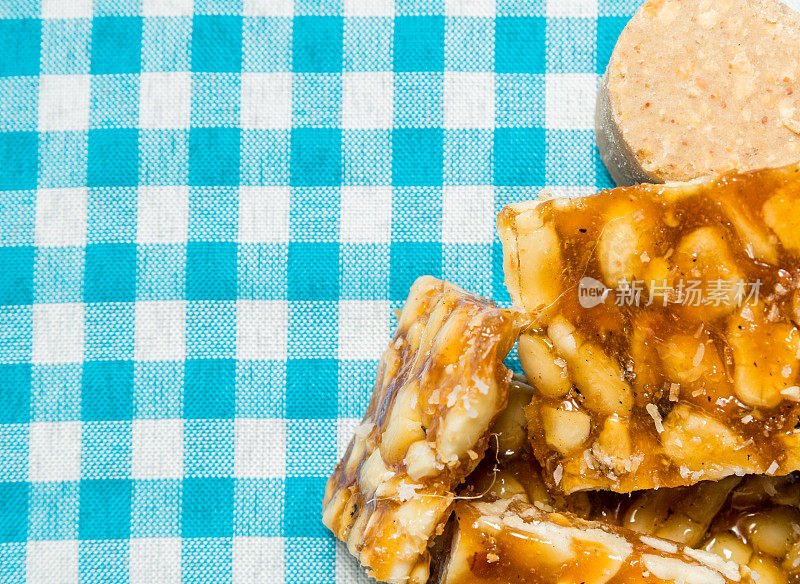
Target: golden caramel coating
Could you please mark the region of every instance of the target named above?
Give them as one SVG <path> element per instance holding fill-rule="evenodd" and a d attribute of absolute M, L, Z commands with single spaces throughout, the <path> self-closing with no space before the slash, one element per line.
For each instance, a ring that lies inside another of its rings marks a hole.
<path fill-rule="evenodd" d="M 454 498 L 454 489 L 479 463 L 487 446 L 491 425 L 506 405 L 511 373 L 501 364 L 518 335 L 517 314 L 497 308 L 488 301 L 471 296 L 456 286 L 425 276 L 416 281 L 399 317 L 398 328 L 382 358 L 371 403 L 345 454 L 327 484 L 323 506 L 323 522 L 380 581 L 424 584 L 428 578 L 430 557 L 429 540 L 440 532 L 448 517 Z"/>
<path fill-rule="evenodd" d="M 537 391 L 526 411 L 531 442 L 550 486 L 568 493 L 591 489 L 608 489 L 620 492 L 684 485 L 743 474 L 787 474 L 800 468 L 800 331 L 795 327 L 800 317 L 800 166 L 725 176 L 711 181 L 668 185 L 644 185 L 605 191 L 593 197 L 547 199 L 508 206 L 498 217 L 507 285 L 513 301 L 536 322 L 520 339 L 519 356 L 527 378 Z"/>

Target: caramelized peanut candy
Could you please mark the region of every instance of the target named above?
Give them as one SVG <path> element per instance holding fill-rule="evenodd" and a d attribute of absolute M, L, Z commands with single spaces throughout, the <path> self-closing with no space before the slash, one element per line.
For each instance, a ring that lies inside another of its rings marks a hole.
<path fill-rule="evenodd" d="M 506 283 L 513 300 L 536 323 L 520 338 L 519 355 L 526 377 L 537 391 L 527 413 L 531 442 L 551 486 L 569 492 L 604 488 L 619 492 L 684 485 L 748 473 L 787 474 L 800 468 L 800 313 L 800 165 L 779 169 L 728 175 L 706 182 L 619 188 L 581 199 L 550 198 L 508 206 L 499 216 L 498 225 L 503 246 Z"/>
<path fill-rule="evenodd" d="M 631 531 L 600 522 L 583 520 L 569 513 L 551 512 L 515 499 L 499 499 L 495 501 L 459 501 L 455 506 L 456 519 L 447 560 L 438 571 L 440 584 L 505 583 L 560 584 L 568 582 L 590 584 L 678 583 L 685 584 L 721 584 L 750 581 L 748 570 L 731 561 L 725 561 L 716 555 L 650 536 L 641 536 Z"/>
<path fill-rule="evenodd" d="M 457 512 L 465 505 L 472 505 L 473 516 L 460 514 L 448 540 L 450 556 L 437 561 L 438 582 L 542 582 L 541 577 L 553 582 L 584 581 L 595 573 L 595 561 L 612 568 L 597 580 L 620 581 L 651 579 L 651 574 L 636 571 L 622 575 L 613 573 L 615 562 L 609 562 L 598 538 L 572 532 L 573 552 L 581 562 L 580 545 L 599 548 L 600 555 L 587 564 L 574 565 L 572 557 L 559 551 L 563 540 L 554 536 L 530 542 L 532 535 L 520 533 L 518 514 L 526 522 L 540 522 L 535 526 L 536 534 L 547 533 L 551 521 L 562 527 L 567 525 L 596 534 L 597 529 L 617 535 L 634 548 L 641 543 L 658 551 L 648 553 L 672 559 L 677 553 L 683 563 L 687 559 L 696 560 L 732 579 L 769 584 L 797 584 L 800 580 L 800 473 L 783 477 L 751 476 L 744 478 L 732 476 L 715 482 L 707 481 L 692 486 L 643 491 L 632 494 L 583 491 L 566 496 L 545 490 L 537 461 L 524 451 L 507 457 L 500 453 L 493 461 L 490 455 L 468 478 L 460 493 L 464 501 L 457 504 Z M 477 502 L 495 503 L 503 501 L 505 512 L 478 506 L 481 517 L 473 521 Z M 675 575 L 675 582 L 690 582 L 694 576 Z M 644 570 L 662 578 L 657 570 Z M 720 557 L 721 561 L 709 556 L 707 551 Z M 732 564 L 738 564 L 739 579 Z M 663 565 L 679 566 L 671 560 Z"/>
<path fill-rule="evenodd" d="M 415 283 L 399 317 L 398 328 L 380 363 L 376 384 L 369 408 L 343 458 L 328 481 L 323 504 L 323 522 L 380 581 L 425 584 L 429 574 L 429 540 L 440 532 L 452 506 L 456 486 L 477 466 L 487 446 L 491 426 L 506 404 L 511 373 L 501 364 L 517 337 L 516 314 L 499 309 L 489 302 L 470 295 L 455 286 L 426 276 Z"/>

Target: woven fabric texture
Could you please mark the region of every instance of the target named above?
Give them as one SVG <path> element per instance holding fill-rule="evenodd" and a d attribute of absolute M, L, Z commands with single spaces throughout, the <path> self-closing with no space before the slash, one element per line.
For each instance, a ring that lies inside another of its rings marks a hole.
<path fill-rule="evenodd" d="M 0 581 L 7 584 L 356 583 L 367 579 L 320 524 L 322 488 L 369 399 L 377 362 L 412 280 L 430 273 L 507 304 L 494 216 L 506 203 L 534 197 L 542 187 L 576 195 L 612 185 L 594 149 L 593 114 L 597 84 L 619 32 L 640 2 L 627 0 L 0 0 Z"/>

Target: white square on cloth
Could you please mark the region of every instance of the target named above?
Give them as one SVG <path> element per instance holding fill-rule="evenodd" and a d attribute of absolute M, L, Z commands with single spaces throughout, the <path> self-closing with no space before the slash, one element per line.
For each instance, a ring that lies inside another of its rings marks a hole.
<path fill-rule="evenodd" d="M 237 334 L 236 338 L 237 350 L 237 359 L 242 360 L 285 360 L 287 355 L 287 347 L 289 312 L 288 302 L 283 300 L 238 300 L 237 305 Z"/>
<path fill-rule="evenodd" d="M 444 72 L 444 123 L 446 128 L 494 128 L 495 98 L 495 78 L 492 72 Z"/>
<path fill-rule="evenodd" d="M 244 0 L 243 7 L 243 15 L 253 17 L 289 17 L 293 16 L 294 10 L 294 5 L 293 0 Z"/>
<path fill-rule="evenodd" d="M 41 0 L 41 17 L 45 19 L 64 19 L 91 18 L 92 14 L 93 0 Z"/>
<path fill-rule="evenodd" d="M 86 131 L 89 127 L 90 93 L 90 75 L 42 75 L 39 80 L 39 96 L 38 127 L 39 131 Z"/>
<path fill-rule="evenodd" d="M 130 584 L 181 584 L 181 538 L 132 538 L 130 542 L 129 561 L 129 572 Z"/>
<path fill-rule="evenodd" d="M 346 186 L 341 188 L 340 195 L 340 240 L 344 243 L 389 243 L 391 236 L 392 206 L 392 194 L 391 187 L 379 186 Z"/>
<path fill-rule="evenodd" d="M 81 479 L 81 438 L 82 432 L 81 421 L 67 421 L 65 422 L 34 422 L 30 424 L 29 433 L 29 481 L 36 482 L 76 481 Z"/>
<path fill-rule="evenodd" d="M 342 128 L 349 129 L 387 129 L 392 127 L 393 115 L 393 72 L 344 72 L 342 76 Z"/>
<path fill-rule="evenodd" d="M 233 537 L 233 584 L 278 584 L 284 582 L 284 545 L 283 538 L 277 537 Z"/>
<path fill-rule="evenodd" d="M 598 84 L 598 76 L 594 74 L 546 74 L 546 126 L 550 129 L 575 130 L 590 130 L 594 129 L 595 106 Z"/>
<path fill-rule="evenodd" d="M 186 16 L 192 15 L 193 7 L 193 0 L 142 0 L 142 15 L 145 17 L 163 17 Z"/>
<path fill-rule="evenodd" d="M 495 0 L 445 0 L 445 16 L 474 17 L 492 17 L 496 15 Z"/>
<path fill-rule="evenodd" d="M 246 129 L 290 129 L 292 124 L 292 74 L 287 72 L 267 73 L 250 73 L 246 72 L 241 74 L 241 99 L 240 122 L 242 127 Z"/>
<path fill-rule="evenodd" d="M 338 345 L 338 359 L 343 360 L 379 360 L 391 336 L 389 330 L 390 306 L 388 301 L 366 300 L 343 300 L 339 302 Z"/>
<path fill-rule="evenodd" d="M 550 18 L 570 17 L 575 18 L 592 18 L 598 16 L 598 4 L 597 0 L 547 0 L 546 16 Z"/>
<path fill-rule="evenodd" d="M 75 363 L 82 362 L 84 358 L 84 316 L 85 308 L 83 303 L 56 303 L 52 304 L 33 304 L 33 322 L 32 363 Z"/>
<path fill-rule="evenodd" d="M 83 187 L 41 189 L 37 191 L 36 202 L 35 237 L 35 245 L 41 247 L 55 247 L 82 246 L 86 244 L 87 222 L 87 189 Z"/>
<path fill-rule="evenodd" d="M 137 233 L 137 241 L 141 244 L 177 244 L 186 242 L 188 228 L 188 216 L 189 186 L 140 186 L 138 190 Z"/>
<path fill-rule="evenodd" d="M 183 360 L 185 356 L 185 315 L 186 311 L 185 302 L 181 300 L 175 301 L 137 301 L 135 307 L 135 336 L 134 353 L 136 361 L 176 361 Z"/>
<path fill-rule="evenodd" d="M 285 461 L 286 449 L 286 424 L 283 419 L 265 418 L 236 418 L 235 423 L 235 431 L 234 474 L 236 478 L 284 478 L 286 473 Z"/>
<path fill-rule="evenodd" d="M 289 243 L 290 235 L 290 210 L 291 194 L 290 187 L 270 186 L 242 186 L 239 190 L 239 243 Z"/>
<path fill-rule="evenodd" d="M 148 72 L 140 74 L 139 124 L 141 128 L 172 128 L 185 129 L 189 127 L 191 102 L 191 72 Z"/>
<path fill-rule="evenodd" d="M 28 541 L 26 551 L 26 584 L 79 584 L 79 545 L 77 540 L 43 540 L 41 541 Z"/>
<path fill-rule="evenodd" d="M 443 187 L 442 232 L 442 243 L 452 243 L 492 244 L 495 222 L 494 201 L 494 188 L 490 185 L 459 185 Z"/>
<path fill-rule="evenodd" d="M 131 473 L 133 479 L 179 479 L 183 477 L 184 460 L 183 443 L 183 419 L 135 419 L 132 424 L 132 468 Z"/>
<path fill-rule="evenodd" d="M 394 0 L 344 0 L 344 16 L 349 17 L 390 17 L 395 15 L 395 11 Z"/>

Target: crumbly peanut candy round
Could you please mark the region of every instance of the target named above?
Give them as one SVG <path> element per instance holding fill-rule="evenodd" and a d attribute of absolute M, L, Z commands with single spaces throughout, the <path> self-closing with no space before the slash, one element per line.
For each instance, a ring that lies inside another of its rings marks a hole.
<path fill-rule="evenodd" d="M 553 198 L 508 206 L 497 218 L 503 247 L 506 283 L 515 304 L 524 309 L 535 322 L 520 338 L 519 355 L 527 379 L 537 391 L 527 410 L 529 436 L 551 486 L 567 493 L 590 489 L 608 489 L 620 492 L 691 484 L 743 474 L 788 474 L 800 467 L 800 309 L 800 165 L 779 169 L 728 175 L 705 182 L 620 188 L 582 199 Z"/>
<path fill-rule="evenodd" d="M 429 277 L 418 278 L 399 317 L 398 329 L 381 359 L 371 403 L 343 458 L 328 481 L 323 504 L 323 522 L 380 581 L 424 584 L 428 578 L 430 556 L 428 548 L 431 538 L 440 533 L 451 509 L 457 484 L 477 466 L 486 448 L 492 423 L 506 405 L 511 373 L 501 364 L 518 336 L 517 314 L 497 308 L 490 302 L 473 296 L 448 283 Z"/>
<path fill-rule="evenodd" d="M 434 582 L 452 584 L 464 582 L 587 582 L 697 582 L 748 581 L 763 584 L 786 584 L 800 580 L 800 475 L 773 477 L 759 476 L 735 477 L 683 487 L 644 491 L 631 495 L 602 492 L 580 492 L 567 496 L 545 490 L 537 461 L 524 450 L 508 456 L 488 457 L 460 489 L 461 500 L 456 506 L 457 519 L 452 522 L 441 546 L 447 551 L 435 560 Z"/>
<path fill-rule="evenodd" d="M 800 161 L 800 33 L 800 15 L 777 0 L 649 0 L 637 12 L 620 35 L 598 94 L 596 120 L 598 145 L 602 157 L 616 183 L 622 186 L 646 182 L 684 181 L 735 170 L 744 171 L 784 165 Z"/>

